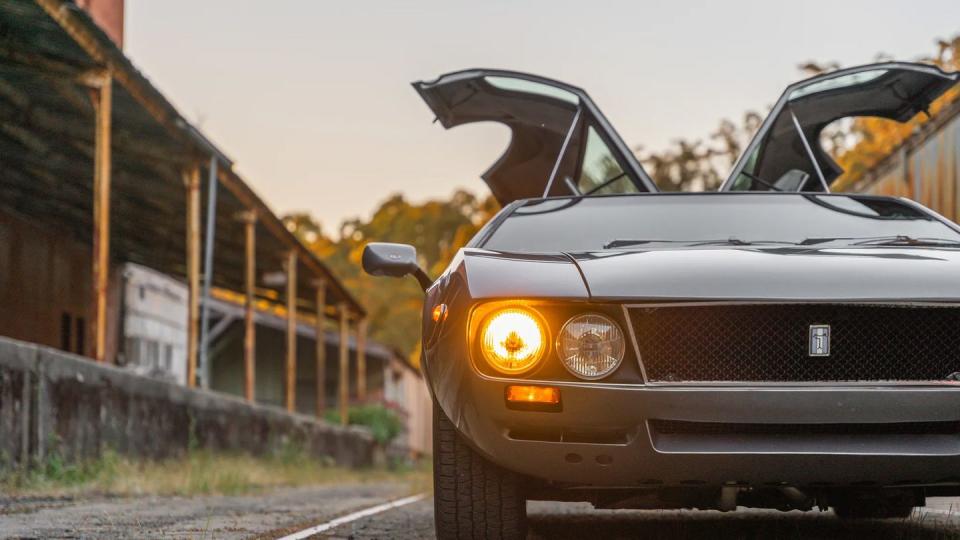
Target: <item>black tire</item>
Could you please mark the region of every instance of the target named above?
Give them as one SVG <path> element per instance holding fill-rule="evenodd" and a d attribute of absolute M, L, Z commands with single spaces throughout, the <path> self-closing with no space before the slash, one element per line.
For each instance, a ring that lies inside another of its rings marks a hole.
<path fill-rule="evenodd" d="M 526 538 L 526 500 L 523 494 L 519 475 L 503 469 L 482 457 L 462 439 L 455 427 L 438 406 L 434 403 L 433 424 L 433 444 L 435 528 L 437 538 L 441 540 L 456 539 L 494 539 L 513 540 Z"/>

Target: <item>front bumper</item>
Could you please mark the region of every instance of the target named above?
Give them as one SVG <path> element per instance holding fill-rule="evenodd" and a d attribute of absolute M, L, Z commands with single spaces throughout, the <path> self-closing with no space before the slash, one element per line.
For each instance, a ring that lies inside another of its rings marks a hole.
<path fill-rule="evenodd" d="M 435 393 L 439 403 L 469 442 L 492 461 L 512 471 L 555 482 L 579 486 L 631 487 L 717 485 L 734 482 L 755 485 L 783 483 L 799 486 L 878 486 L 960 484 L 960 433 L 824 433 L 783 435 L 663 434 L 651 428 L 651 420 L 711 423 L 756 424 L 876 424 L 960 422 L 960 385 L 908 386 L 658 386 L 561 383 L 562 412 L 536 412 L 508 409 L 503 397 L 506 384 L 530 382 L 490 378 L 471 370 L 463 370 L 457 386 Z"/>

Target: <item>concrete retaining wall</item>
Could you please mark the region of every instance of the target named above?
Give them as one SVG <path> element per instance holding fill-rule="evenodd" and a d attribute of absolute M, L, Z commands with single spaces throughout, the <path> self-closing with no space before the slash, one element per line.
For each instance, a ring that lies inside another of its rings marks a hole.
<path fill-rule="evenodd" d="M 285 445 L 297 445 L 317 457 L 328 456 L 340 465 L 361 466 L 372 464 L 375 441 L 364 428 L 334 426 L 307 416 L 292 414 L 275 407 L 247 403 L 241 399 L 213 392 L 192 389 L 135 375 L 113 366 L 96 364 L 88 359 L 44 347 L 0 337 L 0 468 L 41 461 L 54 452 L 69 461 L 97 457 L 103 449 L 109 448 L 125 455 L 159 458 L 178 456 L 193 448 L 239 451 L 260 455 L 278 450 Z"/>

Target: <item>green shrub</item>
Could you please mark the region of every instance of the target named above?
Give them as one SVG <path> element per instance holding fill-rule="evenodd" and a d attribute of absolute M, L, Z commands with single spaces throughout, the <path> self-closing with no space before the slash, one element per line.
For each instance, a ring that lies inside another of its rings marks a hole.
<path fill-rule="evenodd" d="M 402 427 L 402 423 L 398 415 L 393 411 L 380 404 L 353 406 L 348 409 L 348 424 L 368 427 L 377 443 L 384 446 L 400 433 Z M 333 423 L 339 423 L 339 412 L 335 410 L 328 410 L 325 415 L 327 421 Z"/>

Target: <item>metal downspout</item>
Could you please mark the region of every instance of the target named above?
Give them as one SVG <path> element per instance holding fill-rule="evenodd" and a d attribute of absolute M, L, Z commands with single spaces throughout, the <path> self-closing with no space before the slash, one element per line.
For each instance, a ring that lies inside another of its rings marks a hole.
<path fill-rule="evenodd" d="M 218 187 L 217 174 L 218 161 L 216 156 L 211 156 L 210 160 L 208 182 L 208 200 L 206 229 L 204 239 L 204 274 L 201 311 L 201 327 L 200 364 L 199 374 L 201 387 L 205 389 L 209 387 L 210 380 L 209 349 L 209 334 L 210 298 L 213 270 L 213 261 L 215 238 L 215 228 L 217 201 L 217 191 Z"/>

